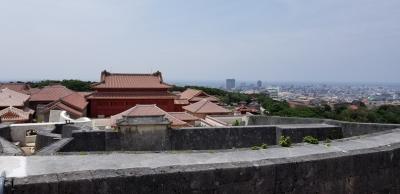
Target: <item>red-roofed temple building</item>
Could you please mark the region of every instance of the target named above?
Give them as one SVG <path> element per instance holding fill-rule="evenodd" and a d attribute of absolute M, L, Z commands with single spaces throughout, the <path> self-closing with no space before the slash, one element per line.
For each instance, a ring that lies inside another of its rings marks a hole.
<path fill-rule="evenodd" d="M 90 117 L 107 117 L 118 114 L 131 108 L 139 104 L 154 104 L 165 111 L 170 112 L 175 111 L 175 107 L 174 100 L 178 98 L 167 90 L 172 87 L 172 86 L 163 82 L 162 74 L 159 71 L 152 74 L 136 74 L 114 73 L 110 73 L 104 70 L 101 74 L 101 82 L 93 85 L 94 93 L 88 97 L 90 104 Z"/>

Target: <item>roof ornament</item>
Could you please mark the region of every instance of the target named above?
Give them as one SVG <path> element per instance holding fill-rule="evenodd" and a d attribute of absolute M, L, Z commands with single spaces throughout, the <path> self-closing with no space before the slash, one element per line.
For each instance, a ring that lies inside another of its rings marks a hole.
<path fill-rule="evenodd" d="M 158 76 L 160 80 L 160 83 L 163 83 L 162 73 L 158 70 L 152 74 L 155 76 Z"/>
<path fill-rule="evenodd" d="M 105 77 L 110 75 L 111 73 L 106 70 L 103 70 L 101 73 L 101 82 L 104 82 L 105 81 Z"/>

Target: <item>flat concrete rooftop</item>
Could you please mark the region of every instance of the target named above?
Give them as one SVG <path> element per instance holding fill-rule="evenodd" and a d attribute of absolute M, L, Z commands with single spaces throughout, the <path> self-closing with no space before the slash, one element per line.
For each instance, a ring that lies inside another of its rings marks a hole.
<path fill-rule="evenodd" d="M 244 162 L 284 158 L 298 157 L 317 154 L 337 154 L 383 146 L 388 146 L 400 144 L 400 129 L 396 129 L 380 133 L 332 141 L 329 146 L 323 144 L 322 142 L 318 145 L 312 145 L 303 143 L 294 145 L 290 148 L 276 147 L 271 147 L 267 149 L 259 150 L 242 149 L 236 150 L 215 150 L 200 152 L 173 152 L 151 153 L 114 153 L 100 154 L 78 155 L 29 156 L 0 156 L 0 171 L 5 171 L 8 177 L 25 177 L 35 175 L 80 171 L 106 169 L 148 168 L 155 168 L 181 165 L 212 164 L 221 163 Z"/>

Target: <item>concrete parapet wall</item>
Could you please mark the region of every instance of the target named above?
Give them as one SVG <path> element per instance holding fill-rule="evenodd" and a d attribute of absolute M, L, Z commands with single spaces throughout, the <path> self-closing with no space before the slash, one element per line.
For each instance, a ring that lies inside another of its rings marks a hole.
<path fill-rule="evenodd" d="M 322 193 L 326 194 L 349 193 L 400 193 L 400 144 L 394 144 L 390 146 L 377 147 L 370 149 L 356 150 L 344 153 L 331 153 L 305 156 L 301 157 L 271 159 L 248 162 L 242 162 L 161 167 L 157 168 L 145 168 L 110 170 L 100 170 L 73 172 L 32 176 L 21 178 L 8 179 L 6 183 L 6 194 L 21 194 L 25 193 L 36 194 L 46 193 L 51 194 L 83 193 L 88 194 L 96 193 L 101 194 L 111 193 L 115 194 L 130 193 L 144 194 L 209 193 L 230 193 L 247 194 L 251 193 L 260 194 L 269 193 L 273 194 L 294 193 Z"/>

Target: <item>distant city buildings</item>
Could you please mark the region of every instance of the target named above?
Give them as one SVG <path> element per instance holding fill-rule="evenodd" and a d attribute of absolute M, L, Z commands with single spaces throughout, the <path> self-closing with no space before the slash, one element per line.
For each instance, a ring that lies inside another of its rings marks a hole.
<path fill-rule="evenodd" d="M 236 82 L 235 84 L 236 80 L 234 79 L 226 79 L 226 88 L 227 90 L 231 90 L 235 88 L 236 86 Z"/>
<path fill-rule="evenodd" d="M 257 88 L 262 88 L 262 82 L 263 81 L 259 80 L 257 82 Z"/>
<path fill-rule="evenodd" d="M 266 89 L 268 94 L 270 98 L 275 99 L 279 99 L 279 87 L 269 87 Z"/>

